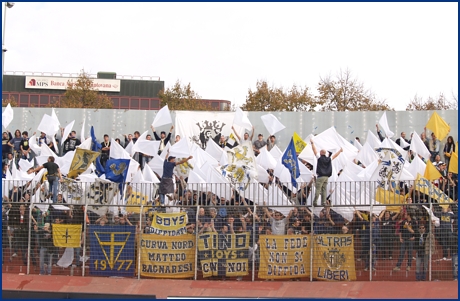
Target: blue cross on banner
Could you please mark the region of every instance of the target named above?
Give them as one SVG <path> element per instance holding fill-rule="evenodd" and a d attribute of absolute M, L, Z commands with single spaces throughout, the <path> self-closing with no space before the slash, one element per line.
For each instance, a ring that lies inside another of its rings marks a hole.
<path fill-rule="evenodd" d="M 111 276 L 134 277 L 136 264 L 135 257 L 135 226 L 130 226 L 126 225 L 122 226 L 110 226 L 90 225 L 89 229 L 90 233 L 90 274 L 98 276 Z"/>
<path fill-rule="evenodd" d="M 300 171 L 295 146 L 293 139 L 292 137 L 291 140 L 289 144 L 282 157 L 282 163 L 289 171 L 291 175 L 291 181 L 293 186 L 297 188 L 297 183 L 296 179 L 300 176 Z"/>

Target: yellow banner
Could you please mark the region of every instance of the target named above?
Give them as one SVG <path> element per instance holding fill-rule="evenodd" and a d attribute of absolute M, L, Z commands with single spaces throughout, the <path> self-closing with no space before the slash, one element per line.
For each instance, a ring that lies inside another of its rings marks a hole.
<path fill-rule="evenodd" d="M 388 190 L 384 190 L 383 188 L 379 187 L 378 187 L 375 195 L 376 201 L 382 204 L 391 205 L 404 204 L 405 202 L 405 195 L 401 195 Z M 387 205 L 386 210 L 399 213 L 398 212 L 402 209 L 401 208 L 400 206 L 388 206 Z"/>
<path fill-rule="evenodd" d="M 415 182 L 415 190 L 419 191 L 422 193 L 427 195 L 433 199 L 438 201 L 440 203 L 453 203 L 453 200 L 447 196 L 444 192 L 434 185 L 428 180 L 422 177 L 421 177 L 419 173 Z"/>
<path fill-rule="evenodd" d="M 75 178 L 88 169 L 91 164 L 92 163 L 93 163 L 100 154 L 99 152 L 94 152 L 89 150 L 78 148 L 77 148 L 75 152 L 74 156 L 72 160 L 68 175 L 69 178 Z"/>
<path fill-rule="evenodd" d="M 249 251 L 249 233 L 247 232 L 235 234 L 225 234 L 214 232 L 208 232 L 208 233 L 200 235 L 198 241 L 198 254 L 200 259 L 202 272 L 204 278 L 214 276 L 227 277 L 236 276 L 243 276 L 249 273 L 248 253 Z"/>
<path fill-rule="evenodd" d="M 195 235 L 187 234 L 174 237 L 151 234 L 143 234 L 140 242 L 141 256 L 141 262 L 140 267 L 141 275 L 154 278 L 187 278 L 194 277 L 195 265 L 195 254 L 196 250 L 195 243 L 196 238 Z"/>
<path fill-rule="evenodd" d="M 310 277 L 311 237 L 308 235 L 260 235 L 260 265 L 258 277 L 262 279 L 272 279 L 299 278 Z"/>
<path fill-rule="evenodd" d="M 65 247 L 76 248 L 81 247 L 81 239 L 82 225 L 60 224 L 53 224 L 52 226 L 53 242 L 54 246 L 59 247 Z"/>
<path fill-rule="evenodd" d="M 152 219 L 151 226 L 146 229 L 148 234 L 155 234 L 165 236 L 177 236 L 182 235 L 187 233 L 186 228 L 187 220 L 187 216 L 186 212 L 174 213 L 161 213 L 155 212 Z"/>
<path fill-rule="evenodd" d="M 145 213 L 148 209 L 147 205 L 148 199 L 149 199 L 147 195 L 140 192 L 138 192 L 134 190 L 132 190 L 132 192 L 129 197 L 126 203 L 126 205 L 137 206 L 139 207 L 127 207 L 127 208 L 130 212 L 139 213 L 140 213 L 140 209 L 141 205 L 144 205 L 143 213 Z"/>
<path fill-rule="evenodd" d="M 306 147 L 307 143 L 303 141 L 301 137 L 295 132 L 294 131 L 293 138 L 293 139 L 295 147 L 296 153 L 301 153 L 305 147 Z"/>
<path fill-rule="evenodd" d="M 354 244 L 353 235 L 342 234 L 340 235 L 315 235 L 315 248 L 313 264 L 313 278 L 318 280 L 337 281 L 352 281 L 356 280 L 354 253 Z"/>

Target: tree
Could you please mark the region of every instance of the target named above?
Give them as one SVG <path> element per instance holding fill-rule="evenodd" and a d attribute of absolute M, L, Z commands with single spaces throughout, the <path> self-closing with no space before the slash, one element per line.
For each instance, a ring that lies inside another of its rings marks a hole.
<path fill-rule="evenodd" d="M 18 103 L 16 99 L 12 96 L 7 99 L 2 99 L 2 107 L 6 107 L 9 103 L 11 107 L 18 107 Z"/>
<path fill-rule="evenodd" d="M 310 93 L 308 87 L 303 88 L 299 88 L 294 84 L 291 89 L 286 90 L 281 87 L 269 87 L 267 81 L 261 81 L 257 80 L 255 92 L 249 89 L 246 101 L 241 108 L 247 111 L 313 111 L 317 105 L 314 98 Z"/>
<path fill-rule="evenodd" d="M 111 99 L 105 94 L 99 93 L 97 89 L 93 88 L 93 81 L 86 72 L 82 70 L 78 78 L 73 82 L 69 81 L 64 97 L 62 97 L 60 101 L 56 101 L 50 104 L 49 106 L 65 108 L 97 108 L 110 109 L 113 107 L 113 103 Z"/>
<path fill-rule="evenodd" d="M 161 107 L 168 105 L 169 110 L 189 110 L 202 111 L 211 110 L 210 106 L 202 101 L 200 96 L 196 92 L 192 90 L 190 82 L 187 86 L 182 86 L 180 81 L 178 79 L 173 87 L 168 88 L 159 92 L 159 97 L 161 101 Z"/>
<path fill-rule="evenodd" d="M 324 78 L 321 78 L 317 88 L 319 95 L 317 98 L 321 106 L 322 104 L 322 111 L 383 111 L 394 110 L 387 105 L 385 100 L 377 100 L 373 92 L 365 89 L 363 83 L 352 77 L 351 71 L 348 69 L 344 71 L 340 70 L 335 79 L 333 79 L 329 76 Z"/>
<path fill-rule="evenodd" d="M 458 101 L 455 95 L 453 95 L 453 100 L 449 101 L 446 99 L 443 93 L 440 93 L 436 100 L 430 96 L 425 100 L 421 97 L 416 94 L 413 99 L 412 98 L 406 107 L 406 111 L 414 111 L 435 110 L 458 110 Z"/>

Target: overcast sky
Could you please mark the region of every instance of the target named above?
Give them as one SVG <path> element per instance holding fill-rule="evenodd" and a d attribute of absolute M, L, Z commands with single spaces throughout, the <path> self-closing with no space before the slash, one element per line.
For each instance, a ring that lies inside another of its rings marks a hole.
<path fill-rule="evenodd" d="M 7 11 L 5 44 L 8 51 L 5 58 L 5 71 L 23 71 L 77 73 L 83 68 L 94 75 L 99 71 L 112 71 L 120 75 L 159 76 L 167 88 L 179 79 L 184 84 L 191 83 L 193 89 L 204 98 L 229 100 L 239 105 L 243 104 L 249 88 L 254 89 L 257 80 L 265 80 L 276 86 L 290 87 L 295 84 L 316 90 L 320 76 L 335 75 L 341 69 L 348 69 L 381 99 L 385 99 L 395 110 L 404 110 L 408 102 L 416 94 L 423 97 L 436 96 L 442 91 L 449 98 L 458 95 L 458 3 L 111 3 L 18 3 Z"/>

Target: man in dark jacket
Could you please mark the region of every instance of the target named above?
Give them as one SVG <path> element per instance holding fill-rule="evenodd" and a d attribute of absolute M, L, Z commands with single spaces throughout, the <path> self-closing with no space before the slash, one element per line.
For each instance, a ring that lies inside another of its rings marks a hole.
<path fill-rule="evenodd" d="M 49 223 L 45 223 L 43 228 L 39 228 L 36 224 L 34 227 L 34 231 L 38 234 L 39 240 L 40 250 L 39 261 L 40 271 L 40 275 L 47 275 L 45 274 L 51 275 L 53 254 L 57 254 L 57 250 L 53 243 L 53 239 L 51 229 Z"/>
<path fill-rule="evenodd" d="M 326 157 L 326 150 L 321 150 L 319 157 L 313 140 L 310 140 L 314 154 L 318 159 L 316 172 L 317 172 L 315 197 L 313 202 L 313 206 L 317 207 L 317 201 L 321 193 L 322 206 L 326 206 L 327 193 L 327 189 L 328 179 L 332 174 L 332 162 L 343 150 L 342 148 L 336 153 L 330 157 Z"/>

